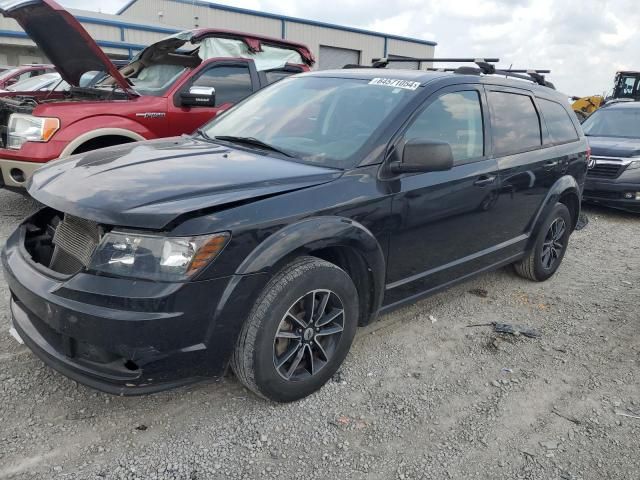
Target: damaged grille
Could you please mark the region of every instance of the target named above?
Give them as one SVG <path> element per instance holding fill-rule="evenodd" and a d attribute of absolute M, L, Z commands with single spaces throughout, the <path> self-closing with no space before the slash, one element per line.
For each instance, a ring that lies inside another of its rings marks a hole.
<path fill-rule="evenodd" d="M 55 230 L 52 241 L 54 248 L 49 268 L 59 273 L 66 274 L 71 274 L 76 273 L 90 264 L 91 258 L 100 240 L 100 229 L 97 223 L 66 214 L 65 215 L 63 221 L 58 224 Z"/>

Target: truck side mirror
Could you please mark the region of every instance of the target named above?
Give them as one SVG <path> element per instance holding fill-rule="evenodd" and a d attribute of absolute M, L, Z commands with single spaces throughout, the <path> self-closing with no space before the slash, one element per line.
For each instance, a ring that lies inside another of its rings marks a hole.
<path fill-rule="evenodd" d="M 420 173 L 427 172 L 444 171 L 452 169 L 454 164 L 454 159 L 450 144 L 445 142 L 429 141 L 425 141 L 417 139 L 411 139 L 404 146 L 402 160 L 394 162 L 390 165 L 392 173 Z"/>
<path fill-rule="evenodd" d="M 216 102 L 215 88 L 211 87 L 191 86 L 188 91 L 182 91 L 180 94 L 180 102 L 181 106 L 187 107 L 200 106 L 211 107 L 215 106 Z"/>

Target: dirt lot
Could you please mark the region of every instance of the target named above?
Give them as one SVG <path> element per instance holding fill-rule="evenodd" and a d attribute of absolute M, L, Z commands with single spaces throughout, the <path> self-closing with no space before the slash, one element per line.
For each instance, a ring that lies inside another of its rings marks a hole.
<path fill-rule="evenodd" d="M 527 282 L 504 270 L 486 275 L 390 315 L 360 332 L 341 372 L 318 394 L 295 404 L 277 405 L 255 398 L 232 378 L 141 398 L 120 398 L 97 393 L 52 371 L 8 335 L 8 289 L 0 280 L 0 478 L 111 479 L 359 478 L 386 479 L 640 479 L 640 257 L 640 217 L 601 209 L 589 209 L 590 226 L 575 234 L 560 274 L 544 285 Z M 33 205 L 17 195 L 0 190 L 0 244 Z M 540 329 L 540 339 L 497 335 L 488 327 L 466 328 L 470 324 L 494 321 L 524 324 Z"/>

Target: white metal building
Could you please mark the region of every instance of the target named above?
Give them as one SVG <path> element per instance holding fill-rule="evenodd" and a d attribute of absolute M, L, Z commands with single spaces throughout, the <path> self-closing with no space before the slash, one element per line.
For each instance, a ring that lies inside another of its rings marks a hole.
<path fill-rule="evenodd" d="M 128 58 L 147 45 L 181 30 L 203 27 L 221 28 L 266 35 L 304 43 L 313 51 L 317 61 L 315 69 L 340 68 L 346 64 L 370 64 L 372 57 L 433 57 L 436 43 L 428 40 L 414 39 L 342 26 L 211 3 L 200 0 L 131 0 L 115 15 L 79 10 L 70 10 L 110 56 L 118 58 Z M 43 55 L 13 20 L 0 17 L 0 64 L 11 65 L 46 62 Z M 420 68 L 419 64 L 399 63 L 396 68 Z"/>

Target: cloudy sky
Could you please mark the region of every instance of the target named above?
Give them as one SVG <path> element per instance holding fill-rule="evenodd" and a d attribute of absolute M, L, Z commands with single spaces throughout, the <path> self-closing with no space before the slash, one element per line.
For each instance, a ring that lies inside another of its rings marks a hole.
<path fill-rule="evenodd" d="M 616 70 L 640 68 L 640 2 L 636 0 L 395 0 L 376 2 L 369 0 L 217 0 L 218 3 L 374 30 L 386 33 L 438 41 L 436 56 L 500 57 L 506 66 L 513 64 L 513 68 L 545 68 L 553 70 L 550 78 L 560 90 L 570 95 L 585 95 L 598 94 L 610 89 Z M 113 14 L 126 0 L 61 0 L 62 4 L 69 7 L 97 10 Z"/>

